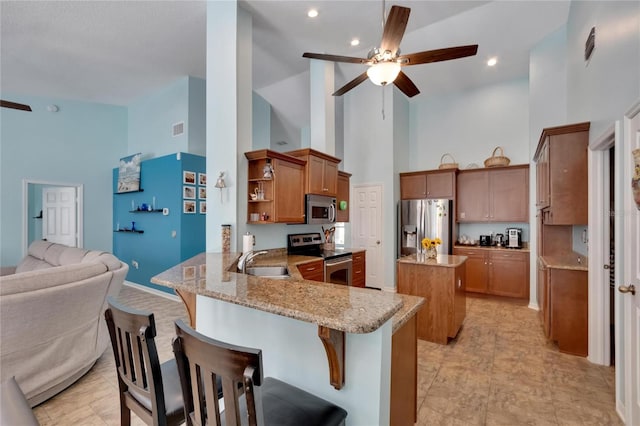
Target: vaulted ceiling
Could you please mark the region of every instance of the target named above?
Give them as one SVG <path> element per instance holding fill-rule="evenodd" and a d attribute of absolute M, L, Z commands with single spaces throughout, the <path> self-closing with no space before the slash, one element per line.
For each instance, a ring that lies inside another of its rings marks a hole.
<path fill-rule="evenodd" d="M 206 1 L 8 1 L 0 2 L 1 26 L 0 89 L 4 92 L 125 105 L 186 75 L 206 78 Z M 477 56 L 452 61 L 415 66 L 404 70 L 422 91 L 414 100 L 440 93 L 461 90 L 528 75 L 529 51 L 543 38 L 566 23 L 570 1 L 440 1 L 407 0 L 386 3 L 387 11 L 393 3 L 412 8 L 401 50 L 405 53 L 469 44 L 479 44 Z M 302 57 L 303 51 L 365 57 L 369 49 L 378 45 L 382 31 L 382 1 L 284 1 L 240 0 L 239 5 L 253 15 L 253 88 L 284 114 L 292 113 L 291 122 L 302 127 L 308 119 L 308 78 L 309 60 Z M 336 67 L 336 87 L 340 86 L 365 70 L 363 65 L 344 64 Z M 492 56 L 498 57 L 498 64 L 490 69 L 485 61 Z M 306 16 L 309 8 L 318 9 L 318 17 L 311 19 Z M 360 40 L 360 46 L 352 47 L 349 43 L 354 37 Z M 283 91 L 289 80 L 296 91 Z"/>

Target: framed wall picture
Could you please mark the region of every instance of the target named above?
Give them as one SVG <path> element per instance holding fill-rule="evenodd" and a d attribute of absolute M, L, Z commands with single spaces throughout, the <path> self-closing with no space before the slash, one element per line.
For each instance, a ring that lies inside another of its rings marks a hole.
<path fill-rule="evenodd" d="M 200 201 L 199 204 L 199 213 L 202 214 L 206 214 L 206 201 Z"/>
<path fill-rule="evenodd" d="M 183 198 L 186 199 L 195 199 L 196 197 L 196 188 L 197 187 L 193 186 L 184 185 L 183 188 Z"/>
<path fill-rule="evenodd" d="M 206 173 L 198 173 L 198 184 L 204 186 L 206 186 L 206 180 L 207 182 Z"/>
<path fill-rule="evenodd" d="M 198 187 L 198 198 L 204 200 L 207 198 L 207 194 L 206 187 Z"/>
<path fill-rule="evenodd" d="M 195 185 L 196 183 L 196 173 L 191 171 L 183 171 L 183 182 L 184 184 L 188 184 Z"/>
<path fill-rule="evenodd" d="M 117 188 L 117 193 L 133 192 L 140 191 L 140 173 L 141 153 L 136 154 L 121 158 L 119 164 Z"/>
<path fill-rule="evenodd" d="M 196 212 L 196 202 L 194 201 L 183 200 L 183 213 L 188 214 L 195 214 Z"/>

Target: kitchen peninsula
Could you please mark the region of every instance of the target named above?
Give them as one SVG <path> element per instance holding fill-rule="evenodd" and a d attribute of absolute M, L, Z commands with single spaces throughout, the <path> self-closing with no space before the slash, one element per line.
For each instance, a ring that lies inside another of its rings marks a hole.
<path fill-rule="evenodd" d="M 152 278 L 152 282 L 175 289 L 185 302 L 192 323 L 198 331 L 215 339 L 262 349 L 265 375 L 276 377 L 342 406 L 348 411 L 347 425 L 387 424 L 408 412 L 411 420 L 401 424 L 414 424 L 416 413 L 414 396 L 412 412 L 406 409 L 410 396 L 416 389 L 417 340 L 405 337 L 412 329 L 415 336 L 415 315 L 423 302 L 421 298 L 301 279 L 297 266 L 317 258 L 305 256 L 288 256 L 285 251 L 276 249 L 256 258 L 254 265 L 287 266 L 291 277 L 284 279 L 274 279 L 235 273 L 239 253 L 202 253 Z M 402 387 L 395 382 L 396 377 L 412 377 L 413 383 L 402 383 Z M 396 351 L 396 337 L 405 335 L 397 344 L 403 346 Z M 393 409 L 398 402 L 405 405 L 403 409 Z M 406 375 L 408 369 L 415 372 Z M 402 356 L 396 361 L 398 353 Z"/>

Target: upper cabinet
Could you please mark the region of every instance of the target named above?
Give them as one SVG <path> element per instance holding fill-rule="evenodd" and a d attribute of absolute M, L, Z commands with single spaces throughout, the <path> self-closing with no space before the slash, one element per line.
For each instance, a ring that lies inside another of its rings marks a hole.
<path fill-rule="evenodd" d="M 543 210 L 543 219 L 545 224 L 554 225 L 570 225 L 587 224 L 588 176 L 587 154 L 590 123 L 586 122 L 569 125 L 547 128 L 542 132 L 534 158 L 537 173 L 536 184 L 536 207 Z"/>
<path fill-rule="evenodd" d="M 250 194 L 261 194 L 257 197 L 248 196 L 247 223 L 257 224 L 280 223 L 304 223 L 304 194 L 305 172 L 305 160 L 265 149 L 244 153 L 248 161 L 248 189 Z M 264 173 L 269 163 L 271 167 L 272 173 Z"/>
<path fill-rule="evenodd" d="M 400 173 L 401 199 L 423 199 L 427 198 L 438 199 L 455 199 L 456 175 L 456 170 L 450 170 L 445 171 L 439 170 L 434 170 L 432 171 L 424 171 L 418 172 Z"/>
<path fill-rule="evenodd" d="M 463 170 L 458 173 L 457 180 L 457 222 L 518 222 L 523 223 L 529 221 L 529 178 L 529 168 L 527 164 L 518 166 Z"/>
<path fill-rule="evenodd" d="M 349 222 L 350 180 L 351 174 L 343 171 L 338 171 L 337 196 L 337 213 L 336 222 Z"/>
<path fill-rule="evenodd" d="M 336 197 L 338 193 L 338 164 L 342 160 L 309 148 L 286 152 L 286 154 L 306 161 L 305 172 L 305 193 L 309 194 L 324 195 Z"/>

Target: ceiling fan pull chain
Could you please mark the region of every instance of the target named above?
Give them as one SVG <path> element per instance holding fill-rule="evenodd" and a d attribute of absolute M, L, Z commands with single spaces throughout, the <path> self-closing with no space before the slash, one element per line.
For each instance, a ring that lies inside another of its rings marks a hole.
<path fill-rule="evenodd" d="M 382 117 L 384 121 L 385 119 L 385 111 L 384 107 L 385 103 L 385 95 L 384 97 L 385 91 L 385 87 L 383 86 L 381 87 L 382 93 Z"/>

